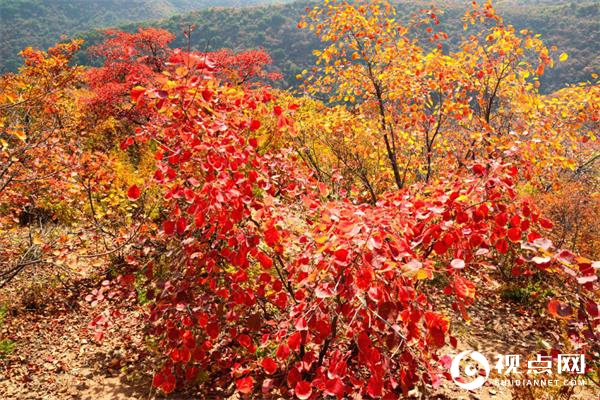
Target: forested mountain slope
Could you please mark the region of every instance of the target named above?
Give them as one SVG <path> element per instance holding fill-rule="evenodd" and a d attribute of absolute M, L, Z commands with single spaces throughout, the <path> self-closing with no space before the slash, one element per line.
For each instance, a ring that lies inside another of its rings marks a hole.
<path fill-rule="evenodd" d="M 273 58 L 275 66 L 285 77 L 281 83 L 285 88 L 297 84 L 296 75 L 314 63 L 313 49 L 320 47 L 318 41 L 308 30 L 301 30 L 297 26 L 299 20 L 311 3 L 301 1 L 289 4 L 239 9 L 209 9 L 175 16 L 151 25 L 165 28 L 177 35 L 176 46 L 185 46 L 182 28 L 192 23 L 197 26 L 191 37 L 191 46 L 200 50 L 226 48 L 238 49 L 263 47 Z M 600 2 L 565 3 L 529 2 L 501 2 L 498 6 L 508 22 L 514 24 L 519 29 L 526 27 L 540 34 L 548 46 L 557 45 L 560 52 L 569 53 L 569 59 L 546 73 L 542 80 L 542 90 L 551 91 L 568 84 L 590 79 L 592 73 L 599 70 L 600 33 L 597 22 L 600 15 Z M 457 43 L 463 34 L 462 16 L 467 6 L 462 2 L 444 2 L 438 6 L 444 9 L 444 14 L 440 16 L 441 28 L 450 35 L 450 46 Z M 423 7 L 424 3 L 400 2 L 398 6 L 399 13 L 406 19 Z M 85 36 L 88 41 L 95 42 L 102 38 L 98 31 Z M 123 27 L 128 30 L 137 29 L 136 23 Z"/>
<path fill-rule="evenodd" d="M 52 45 L 64 35 L 68 36 L 98 28 L 120 25 L 125 23 L 163 19 L 176 14 L 209 7 L 239 7 L 249 5 L 280 3 L 284 0 L 0 0 L 0 71 L 16 69 L 20 62 L 18 52 L 25 47 L 32 46 L 45 48 Z"/>
<path fill-rule="evenodd" d="M 184 46 L 183 28 L 191 24 L 197 26 L 191 37 L 191 46 L 199 50 L 224 48 L 241 49 L 262 47 L 273 57 L 275 68 L 281 72 L 284 78 L 279 85 L 286 87 L 297 84 L 296 75 L 314 63 L 312 51 L 320 45 L 309 30 L 300 30 L 297 26 L 299 20 L 311 3 L 303 1 L 288 3 L 282 0 L 142 0 L 66 1 L 21 0 L 13 1 L 0 0 L 0 6 L 2 43 L 0 49 L 1 68 L 14 70 L 20 61 L 16 52 L 28 45 L 47 47 L 63 34 L 72 36 L 80 32 L 90 45 L 102 39 L 101 28 L 117 25 L 126 30 L 136 30 L 141 20 L 146 25 L 162 27 L 177 35 L 176 46 Z M 507 20 L 519 29 L 526 27 L 540 33 L 548 46 L 556 45 L 560 51 L 570 54 L 567 61 L 546 72 L 542 79 L 542 90 L 551 91 L 568 84 L 590 79 L 591 74 L 600 70 L 600 30 L 598 21 L 600 17 L 600 3 L 596 1 L 571 2 L 529 1 L 499 1 L 497 6 Z M 440 16 L 441 26 L 450 36 L 449 45 L 456 44 L 463 34 L 462 16 L 468 4 L 460 1 L 438 3 L 446 11 Z M 399 13 L 406 19 L 428 3 L 401 1 L 398 6 Z M 92 62 L 86 54 L 80 54 L 78 61 L 84 63 Z M 235 6 L 232 8 L 216 7 L 200 9 L 209 6 Z M 169 18 L 155 21 L 164 16 Z M 197 11 L 184 12 L 193 9 Z"/>

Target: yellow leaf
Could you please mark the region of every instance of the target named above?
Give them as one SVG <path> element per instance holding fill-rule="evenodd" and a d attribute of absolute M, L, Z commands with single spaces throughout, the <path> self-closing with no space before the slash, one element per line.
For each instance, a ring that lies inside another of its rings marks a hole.
<path fill-rule="evenodd" d="M 320 237 L 315 240 L 318 244 L 323 244 L 328 241 L 328 236 L 326 235 Z"/>
<path fill-rule="evenodd" d="M 424 269 L 419 269 L 416 275 L 416 279 L 419 280 L 425 280 L 430 279 L 434 276 L 433 275 L 430 270 Z"/>
<path fill-rule="evenodd" d="M 566 61 L 568 58 L 568 54 L 566 53 L 562 53 L 559 58 L 559 61 L 562 62 Z"/>
<path fill-rule="evenodd" d="M 13 135 L 19 139 L 19 140 L 24 141 L 28 138 L 27 137 L 24 131 L 17 129 L 13 130 L 8 131 L 8 133 Z"/>

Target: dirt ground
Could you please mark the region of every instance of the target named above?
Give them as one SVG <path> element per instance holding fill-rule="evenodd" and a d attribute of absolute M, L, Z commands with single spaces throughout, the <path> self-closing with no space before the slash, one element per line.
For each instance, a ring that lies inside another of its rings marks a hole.
<path fill-rule="evenodd" d="M 140 322 L 135 315 L 121 321 L 116 328 L 118 334 L 106 337 L 98 343 L 87 325 L 99 311 L 84 299 L 96 284 L 83 277 L 74 287 L 33 290 L 18 282 L 0 291 L 0 304 L 4 304 L 0 336 L 1 340 L 11 339 L 14 343 L 12 350 L 5 353 L 0 361 L 0 399 L 87 399 L 91 400 L 150 399 L 163 398 L 150 387 L 150 377 L 140 372 L 145 370 L 143 357 L 138 350 L 143 348 L 143 338 L 139 332 L 136 336 L 128 336 Z M 521 354 L 522 358 L 549 346 L 556 338 L 528 310 L 500 300 L 492 286 L 489 293 L 481 294 L 481 300 L 470 308 L 471 323 L 454 324 L 453 330 L 458 340 L 457 350 L 446 346 L 441 353 L 453 355 L 463 350 L 478 350 L 490 359 L 496 354 Z M 506 400 L 514 398 L 509 388 L 493 386 L 489 381 L 481 388 L 471 392 L 462 389 L 450 381 L 444 381 L 438 389 L 429 389 L 425 398 L 437 399 L 488 400 Z M 584 400 L 600 398 L 600 391 L 592 383 L 585 387 L 578 387 L 571 399 Z M 191 399 L 196 397 L 177 393 L 169 399 Z M 10 302 L 17 298 L 27 299 L 24 303 L 16 304 Z M 450 309 L 442 303 L 440 308 Z"/>

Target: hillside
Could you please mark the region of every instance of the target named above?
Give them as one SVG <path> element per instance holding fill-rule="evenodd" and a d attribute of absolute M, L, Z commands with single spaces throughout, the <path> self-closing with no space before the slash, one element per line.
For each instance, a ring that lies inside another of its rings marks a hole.
<path fill-rule="evenodd" d="M 209 7 L 238 7 L 248 5 L 277 3 L 282 0 L 101 0 L 97 1 L 79 0 L 0 0 L 0 71 L 15 70 L 20 62 L 18 52 L 26 46 L 48 47 L 64 36 L 69 36 L 92 29 L 119 25 L 134 22 L 163 19 L 176 14 Z"/>
<path fill-rule="evenodd" d="M 232 9 L 216 8 L 177 15 L 157 23 L 145 24 L 164 28 L 177 35 L 174 47 L 186 47 L 186 40 L 182 33 L 182 28 L 191 24 L 197 26 L 191 37 L 191 47 L 200 50 L 214 50 L 222 48 L 230 48 L 236 50 L 252 48 L 264 48 L 273 58 L 275 68 L 284 75 L 280 86 L 288 87 L 296 84 L 296 74 L 314 63 L 313 50 L 320 46 L 319 40 L 309 32 L 298 28 L 298 22 L 309 4 L 305 2 L 295 2 L 290 4 L 261 7 L 234 8 Z M 101 32 L 92 32 L 83 37 L 90 45 L 102 39 Z M 125 31 L 133 31 L 137 29 L 138 24 L 130 24 L 122 27 Z M 85 54 L 81 54 L 80 62 L 86 63 L 87 59 Z"/>
<path fill-rule="evenodd" d="M 200 50 L 226 48 L 238 49 L 262 47 L 270 53 L 276 68 L 285 76 L 279 86 L 288 87 L 296 85 L 296 75 L 314 62 L 312 51 L 320 45 L 311 32 L 298 30 L 297 23 L 310 3 L 301 1 L 291 3 L 281 0 L 108 0 L 92 2 L 81 0 L 70 1 L 20 0 L 14 1 L 0 0 L 1 27 L 0 70 L 15 70 L 21 61 L 17 54 L 20 49 L 31 45 L 45 48 L 65 36 L 82 36 L 90 45 L 101 40 L 100 29 L 110 26 L 120 26 L 127 31 L 135 30 L 140 24 L 163 27 L 177 35 L 176 46 L 184 46 L 182 27 L 192 24 L 198 26 L 191 39 L 192 47 Z M 580 3 L 566 2 L 531 1 L 527 2 L 499 1 L 498 8 L 507 21 L 519 29 L 527 27 L 541 34 L 548 46 L 556 45 L 561 52 L 567 52 L 570 57 L 566 62 L 547 72 L 542 81 L 544 91 L 551 91 L 568 84 L 590 79 L 590 75 L 600 69 L 600 31 L 598 22 L 600 2 L 586 1 Z M 457 42 L 463 33 L 461 18 L 465 9 L 463 3 L 457 1 L 442 4 L 445 12 L 440 18 L 442 29 L 450 34 L 450 44 Z M 398 8 L 405 19 L 420 8 L 424 4 L 412 2 L 401 2 Z M 80 54 L 78 62 L 91 63 L 86 54 Z"/>
<path fill-rule="evenodd" d="M 240 49 L 261 47 L 271 54 L 276 68 L 281 72 L 284 78 L 279 86 L 285 87 L 296 86 L 296 74 L 315 63 L 312 51 L 321 45 L 310 31 L 298 29 L 297 23 L 310 3 L 301 1 L 288 4 L 238 9 L 208 9 L 175 16 L 148 25 L 161 27 L 177 34 L 176 46 L 185 46 L 182 27 L 192 24 L 198 26 L 191 39 L 192 47 L 199 50 L 224 48 Z M 520 29 L 526 27 L 540 34 L 548 46 L 556 45 L 560 52 L 569 53 L 569 60 L 546 72 L 542 80 L 542 90 L 546 92 L 555 90 L 569 83 L 574 83 L 590 79 L 591 73 L 600 71 L 600 32 L 597 21 L 600 14 L 600 3 L 594 2 L 552 4 L 547 2 L 517 2 L 507 1 L 499 3 L 498 8 L 507 21 Z M 461 19 L 465 9 L 463 2 L 443 4 L 445 12 L 440 18 L 441 28 L 451 36 L 450 45 L 457 43 L 463 33 Z M 412 2 L 401 2 L 398 9 L 405 20 L 423 5 Z M 102 37 L 98 31 L 83 36 L 90 43 L 95 43 Z M 121 28 L 131 31 L 137 29 L 138 24 L 129 24 Z M 80 62 L 89 62 L 84 55 L 80 55 Z"/>

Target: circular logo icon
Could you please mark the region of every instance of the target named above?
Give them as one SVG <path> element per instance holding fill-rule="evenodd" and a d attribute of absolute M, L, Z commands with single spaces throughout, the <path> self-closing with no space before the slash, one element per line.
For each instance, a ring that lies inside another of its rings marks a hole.
<path fill-rule="evenodd" d="M 460 387 L 467 390 L 473 390 L 481 387 L 488 379 L 490 371 L 490 366 L 485 356 L 478 352 L 472 350 L 468 350 L 460 353 L 453 359 L 450 370 L 450 373 L 454 382 Z M 485 370 L 485 376 L 479 376 L 479 370 L 471 363 L 467 364 L 464 370 L 464 374 L 468 377 L 478 376 L 474 380 L 467 382 L 462 378 L 460 382 L 458 379 L 461 375 L 460 366 L 461 361 L 467 357 L 476 362 Z"/>

